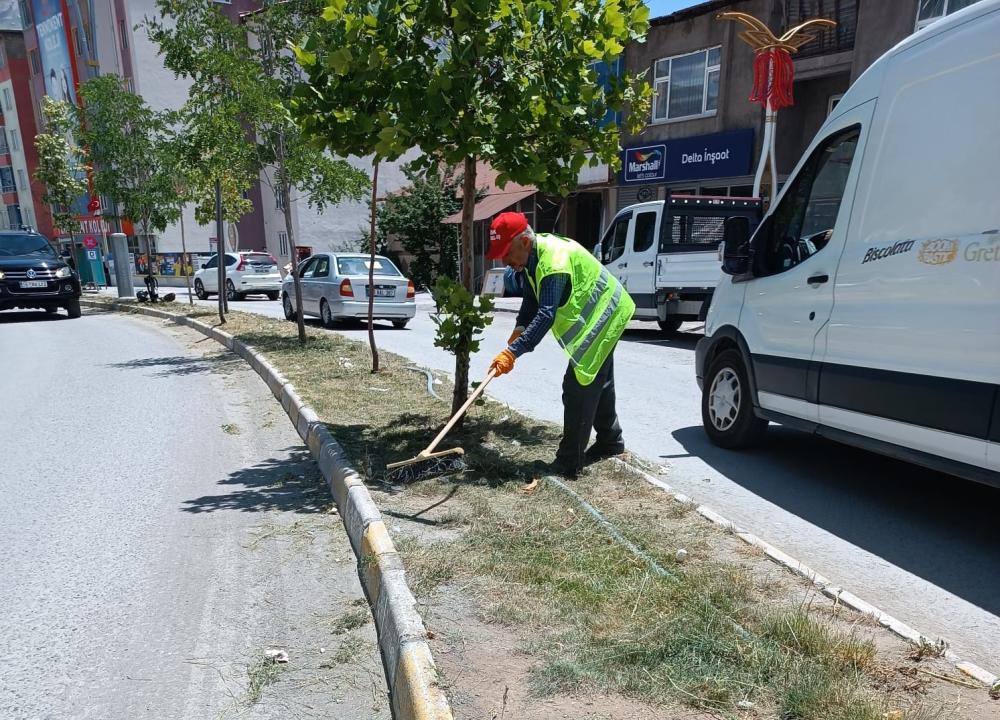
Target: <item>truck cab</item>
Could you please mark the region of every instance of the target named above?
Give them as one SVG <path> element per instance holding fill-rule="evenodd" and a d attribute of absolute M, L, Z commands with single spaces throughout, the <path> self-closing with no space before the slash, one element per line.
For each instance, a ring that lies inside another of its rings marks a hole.
<path fill-rule="evenodd" d="M 761 215 L 761 199 L 680 195 L 668 195 L 667 199 L 629 206 L 618 213 L 593 252 L 612 275 L 618 278 L 636 303 L 636 320 L 656 321 L 664 332 L 675 333 L 683 322 L 704 320 L 721 273 L 720 247 L 725 219 L 732 217 L 746 217 L 751 227 L 756 227 Z"/>

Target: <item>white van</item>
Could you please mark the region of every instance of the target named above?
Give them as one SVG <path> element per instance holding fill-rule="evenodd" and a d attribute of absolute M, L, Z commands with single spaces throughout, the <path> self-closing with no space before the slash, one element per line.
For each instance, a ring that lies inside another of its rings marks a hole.
<path fill-rule="evenodd" d="M 815 138 L 754 234 L 741 219 L 726 221 L 722 281 L 717 288 L 696 353 L 704 428 L 714 444 L 734 449 L 754 444 L 772 421 L 1000 487 L 1000 130 L 1000 0 L 984 0 L 928 26 L 889 51 L 855 82 Z"/>
<path fill-rule="evenodd" d="M 684 321 L 704 320 L 720 275 L 720 261 L 718 249 L 722 242 L 724 222 L 729 217 L 745 217 L 753 228 L 761 217 L 761 199 L 679 195 L 668 195 L 667 199 L 636 204 L 621 210 L 608 227 L 594 253 L 611 274 L 617 277 L 636 303 L 635 320 L 657 321 L 664 332 L 674 333 Z"/>

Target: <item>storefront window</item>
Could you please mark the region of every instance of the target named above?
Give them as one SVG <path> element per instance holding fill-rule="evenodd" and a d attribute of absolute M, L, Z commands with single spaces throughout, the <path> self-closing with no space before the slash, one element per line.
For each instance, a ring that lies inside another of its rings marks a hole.
<path fill-rule="evenodd" d="M 716 47 L 686 54 L 662 59 L 654 63 L 653 82 L 656 95 L 653 104 L 653 121 L 658 122 L 698 116 L 714 113 L 718 105 L 721 50 Z"/>

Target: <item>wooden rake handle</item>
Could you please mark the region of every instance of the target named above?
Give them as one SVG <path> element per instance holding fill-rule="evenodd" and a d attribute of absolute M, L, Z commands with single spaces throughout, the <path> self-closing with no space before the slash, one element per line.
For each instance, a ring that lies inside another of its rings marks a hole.
<path fill-rule="evenodd" d="M 419 455 L 424 456 L 430 455 L 437 446 L 465 413 L 468 409 L 482 394 L 491 380 L 497 376 L 494 370 L 491 368 L 486 377 L 469 397 L 463 405 L 453 416 L 425 450 Z"/>

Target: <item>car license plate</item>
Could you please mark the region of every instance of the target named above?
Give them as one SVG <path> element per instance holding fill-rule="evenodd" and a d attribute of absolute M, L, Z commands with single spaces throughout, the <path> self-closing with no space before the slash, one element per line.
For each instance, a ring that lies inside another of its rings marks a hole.
<path fill-rule="evenodd" d="M 375 297 L 383 297 L 390 298 L 395 297 L 396 287 L 382 287 L 376 286 L 375 291 Z"/>
<path fill-rule="evenodd" d="M 21 281 L 19 284 L 21 288 L 46 288 L 48 284 L 46 281 L 33 280 L 35 281 Z"/>
<path fill-rule="evenodd" d="M 267 273 L 272 272 L 272 268 L 271 267 L 263 266 L 256 266 L 255 268 L 255 272 L 258 273 Z"/>

